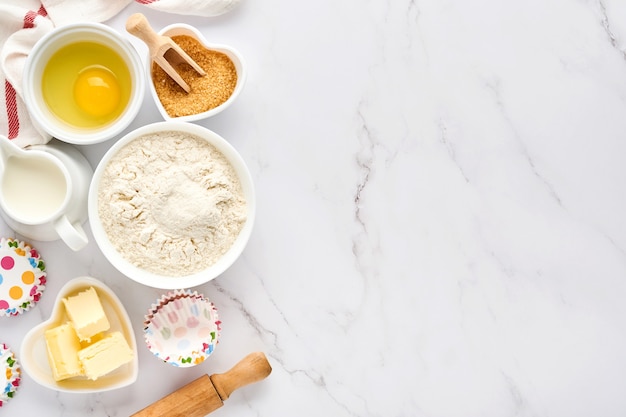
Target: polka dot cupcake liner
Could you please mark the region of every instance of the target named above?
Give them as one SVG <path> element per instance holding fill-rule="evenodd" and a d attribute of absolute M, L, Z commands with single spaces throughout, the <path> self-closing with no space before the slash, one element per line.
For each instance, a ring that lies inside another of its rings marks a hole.
<path fill-rule="evenodd" d="M 212 354 L 218 342 L 221 329 L 221 322 L 219 321 L 216 307 L 204 296 L 190 290 L 177 290 L 161 296 L 151 307 L 144 320 L 144 336 L 148 349 L 158 358 L 174 366 L 181 367 L 190 367 L 201 363 Z"/>
<path fill-rule="evenodd" d="M 0 316 L 15 316 L 29 310 L 40 298 L 45 289 L 46 277 L 45 264 L 37 251 L 26 243 L 9 238 L 1 238 L 0 243 Z"/>
<path fill-rule="evenodd" d="M 0 408 L 6 402 L 13 398 L 18 387 L 19 387 L 21 375 L 21 368 L 15 356 L 5 343 L 0 343 L 0 363 L 4 369 L 0 371 Z"/>

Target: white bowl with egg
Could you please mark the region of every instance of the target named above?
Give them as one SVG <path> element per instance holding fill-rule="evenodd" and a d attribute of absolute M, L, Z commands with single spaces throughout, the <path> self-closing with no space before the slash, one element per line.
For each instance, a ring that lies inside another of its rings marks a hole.
<path fill-rule="evenodd" d="M 243 251 L 250 237 L 255 217 L 255 195 L 251 175 L 242 157 L 226 140 L 211 130 L 194 124 L 182 122 L 160 122 L 144 126 L 129 133 L 115 143 L 103 157 L 95 170 L 89 191 L 88 204 L 89 220 L 94 239 L 105 256 L 114 267 L 132 280 L 151 287 L 166 289 L 191 288 L 205 283 L 220 275 L 234 263 Z"/>
<path fill-rule="evenodd" d="M 145 91 L 144 73 L 140 58 L 131 43 L 114 29 L 99 23 L 74 23 L 53 29 L 35 44 L 26 61 L 23 76 L 23 97 L 35 127 L 57 139 L 74 144 L 94 144 L 110 139 L 117 135 L 133 121 L 142 105 Z"/>

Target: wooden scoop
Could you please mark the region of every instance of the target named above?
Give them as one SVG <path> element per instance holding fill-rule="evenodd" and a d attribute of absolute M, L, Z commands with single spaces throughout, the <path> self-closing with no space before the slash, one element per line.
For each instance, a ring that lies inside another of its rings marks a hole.
<path fill-rule="evenodd" d="M 256 352 L 248 355 L 227 372 L 220 374 L 204 375 L 136 413 L 130 417 L 202 417 L 221 407 L 224 400 L 228 399 L 231 393 L 235 390 L 246 385 L 262 380 L 270 374 L 272 369 L 265 355 L 261 352 Z"/>
<path fill-rule="evenodd" d="M 143 14 L 139 13 L 135 13 L 128 18 L 126 24 L 126 30 L 133 35 L 144 41 L 149 49 L 152 60 L 158 65 L 180 86 L 189 94 L 190 88 L 173 66 L 184 62 L 188 64 L 197 72 L 202 76 L 206 75 L 205 71 L 178 45 L 169 37 L 160 35 L 154 31 Z"/>

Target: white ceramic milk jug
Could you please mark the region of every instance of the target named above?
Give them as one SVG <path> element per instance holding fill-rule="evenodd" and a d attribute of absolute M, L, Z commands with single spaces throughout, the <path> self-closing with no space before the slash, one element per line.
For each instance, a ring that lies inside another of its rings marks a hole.
<path fill-rule="evenodd" d="M 89 163 L 83 155 L 71 145 L 54 140 L 44 145 L 36 145 L 23 149 L 14 144 L 7 138 L 0 134 L 0 213 L 5 221 L 15 232 L 33 240 L 46 241 L 61 239 L 73 250 L 78 251 L 89 242 L 82 226 L 87 219 L 87 195 L 93 171 Z"/>

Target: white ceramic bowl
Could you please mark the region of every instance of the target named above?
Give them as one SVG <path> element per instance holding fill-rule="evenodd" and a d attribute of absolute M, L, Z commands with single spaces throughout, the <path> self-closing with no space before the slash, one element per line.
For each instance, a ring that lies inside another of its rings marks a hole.
<path fill-rule="evenodd" d="M 120 300 L 110 288 L 100 281 L 91 277 L 78 277 L 67 282 L 58 293 L 50 318 L 31 329 L 24 338 L 21 345 L 20 358 L 23 368 L 30 377 L 41 385 L 57 391 L 79 393 L 91 393 L 107 391 L 128 386 L 136 381 L 138 374 L 138 354 L 135 336 L 130 319 Z M 111 326 L 109 331 L 120 331 L 133 351 L 134 357 L 132 361 L 107 374 L 95 380 L 90 380 L 85 377 L 75 377 L 55 382 L 48 360 L 45 336 L 45 331 L 65 323 L 69 320 L 62 303 L 62 299 L 89 288 L 93 287 L 98 295 Z"/>
<path fill-rule="evenodd" d="M 243 89 L 247 76 L 246 66 L 243 58 L 237 50 L 225 45 L 209 43 L 197 29 L 189 25 L 180 23 L 167 26 L 158 32 L 159 34 L 170 37 L 180 35 L 185 35 L 190 36 L 196 39 L 208 49 L 223 53 L 231 59 L 235 66 L 237 73 L 237 82 L 234 90 L 230 97 L 222 104 L 214 108 L 207 111 L 191 115 L 176 117 L 171 117 L 164 108 L 156 92 L 152 78 L 152 61 L 149 55 L 147 56 L 146 77 L 149 81 L 149 90 L 158 109 L 164 120 L 169 121 L 173 120 L 186 122 L 202 120 L 218 114 L 230 106 L 236 99 Z"/>
<path fill-rule="evenodd" d="M 103 24 L 95 23 L 77 23 L 58 27 L 46 35 L 35 44 L 25 63 L 23 82 L 23 90 L 24 100 L 33 121 L 37 127 L 60 140 L 74 144 L 92 144 L 102 142 L 116 136 L 131 123 L 136 116 L 143 102 L 145 91 L 145 81 L 143 68 L 141 60 L 136 51 L 129 41 L 121 36 L 118 32 Z M 129 101 L 125 109 L 119 117 L 110 123 L 96 128 L 81 128 L 73 126 L 61 120 L 55 116 L 45 103 L 41 86 L 43 72 L 47 62 L 60 48 L 79 41 L 88 41 L 98 43 L 106 46 L 118 53 L 127 64 L 131 78 L 131 88 Z"/>
<path fill-rule="evenodd" d="M 90 226 L 95 240 L 102 252 L 112 265 L 122 273 L 133 280 L 147 286 L 164 289 L 181 289 L 194 287 L 205 283 L 217 277 L 233 264 L 243 251 L 251 234 L 255 216 L 255 196 L 252 178 L 246 164 L 235 148 L 219 135 L 201 126 L 190 123 L 172 121 L 155 123 L 141 127 L 127 134 L 113 145 L 106 153 L 95 170 L 90 187 L 88 199 L 88 209 Z M 205 140 L 223 154 L 233 167 L 241 183 L 243 195 L 246 201 L 246 220 L 239 234 L 230 248 L 218 261 L 211 266 L 199 272 L 182 276 L 172 276 L 160 275 L 135 266 L 117 251 L 106 233 L 99 215 L 99 186 L 105 169 L 113 157 L 125 146 L 138 138 L 148 134 L 153 134 L 166 131 L 174 131 L 187 133 Z"/>

